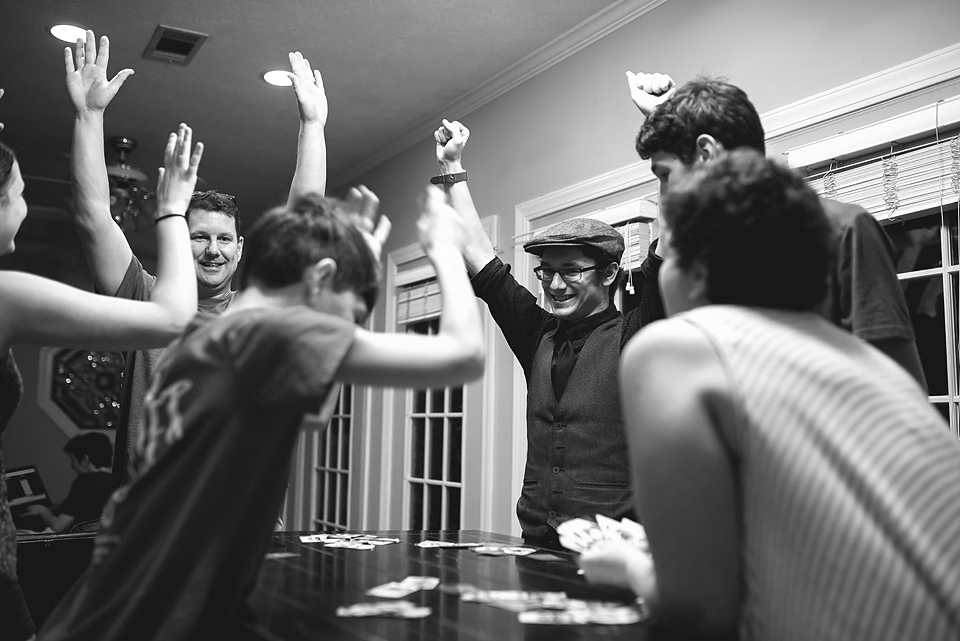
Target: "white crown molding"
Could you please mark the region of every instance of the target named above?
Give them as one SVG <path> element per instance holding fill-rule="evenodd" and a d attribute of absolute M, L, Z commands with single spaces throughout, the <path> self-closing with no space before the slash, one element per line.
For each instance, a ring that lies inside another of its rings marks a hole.
<path fill-rule="evenodd" d="M 840 160 L 849 155 L 860 155 L 886 147 L 897 141 L 902 142 L 925 133 L 932 135 L 939 128 L 953 126 L 960 121 L 960 96 L 955 96 L 930 105 L 846 132 L 791 149 L 785 152 L 788 165 L 794 168 L 811 166 L 834 160 Z"/>
<path fill-rule="evenodd" d="M 960 43 L 958 43 L 824 92 L 768 112 L 761 117 L 768 141 L 801 129 L 833 119 L 960 77 Z"/>
<path fill-rule="evenodd" d="M 454 113 L 460 117 L 465 116 L 565 59 L 661 5 L 668 0 L 620 0 L 574 27 L 469 92 L 423 119 L 386 145 L 356 161 L 333 177 L 330 183 L 338 187 L 382 163 L 389 158 L 430 137 L 440 119 Z"/>

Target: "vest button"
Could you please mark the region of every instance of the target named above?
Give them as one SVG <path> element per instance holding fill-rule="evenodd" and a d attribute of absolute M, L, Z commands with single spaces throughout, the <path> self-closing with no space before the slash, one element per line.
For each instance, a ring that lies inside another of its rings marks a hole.
<path fill-rule="evenodd" d="M 557 474 L 558 472 L 559 474 L 560 470 L 559 466 L 554 466 L 553 469 L 553 473 Z"/>
<path fill-rule="evenodd" d="M 559 430 L 563 429 L 563 424 L 561 423 L 556 423 L 555 425 L 555 429 Z"/>
<path fill-rule="evenodd" d="M 549 513 L 549 517 L 553 517 L 552 518 L 557 516 L 557 512 L 553 510 L 552 509 Z"/>

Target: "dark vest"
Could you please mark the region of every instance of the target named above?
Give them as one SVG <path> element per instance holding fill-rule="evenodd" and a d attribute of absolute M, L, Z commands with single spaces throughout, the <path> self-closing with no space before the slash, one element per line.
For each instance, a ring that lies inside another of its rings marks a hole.
<path fill-rule="evenodd" d="M 577 517 L 593 519 L 597 513 L 617 519 L 624 516 L 635 517 L 632 509 L 627 447 L 618 392 L 618 378 L 623 320 L 621 316 L 598 327 L 584 344 L 565 390 L 559 400 L 555 398 L 551 376 L 551 361 L 554 348 L 553 332 L 546 333 L 537 348 L 528 382 L 527 409 L 527 458 L 522 492 L 516 508 L 525 537 L 543 537 L 564 521 Z"/>

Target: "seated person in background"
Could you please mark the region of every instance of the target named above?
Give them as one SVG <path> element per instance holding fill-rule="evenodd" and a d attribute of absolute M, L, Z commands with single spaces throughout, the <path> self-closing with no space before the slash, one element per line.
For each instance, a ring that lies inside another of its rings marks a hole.
<path fill-rule="evenodd" d="M 636 148 L 641 158 L 651 159 L 651 169 L 660 181 L 661 195 L 670 182 L 693 167 L 713 161 L 726 150 L 747 147 L 765 153 L 765 135 L 759 115 L 744 91 L 724 81 L 702 77 L 675 88 L 672 79 L 662 74 L 635 74 L 627 73 L 632 99 L 646 118 L 637 136 Z M 834 246 L 837 258 L 830 273 L 828 293 L 821 307 L 823 315 L 836 324 L 869 342 L 899 363 L 925 388 L 926 383 L 906 302 L 897 277 L 894 248 L 882 227 L 871 215 L 859 206 L 823 199 L 821 203 L 834 229 Z M 657 272 L 661 263 L 659 244 L 653 244 L 642 266 L 641 305 L 648 306 L 657 299 Z M 656 318 L 646 317 L 643 324 L 651 322 Z"/>
<path fill-rule="evenodd" d="M 370 199 L 360 201 L 366 214 L 350 221 L 341 203 L 316 196 L 268 212 L 249 229 L 237 296 L 222 316 L 199 315 L 181 337 L 167 348 L 150 381 L 131 483 L 116 492 L 104 511 L 103 527 L 96 541 L 91 567 L 51 615 L 40 633 L 40 639 L 236 639 L 243 600 L 254 586 L 286 491 L 290 457 L 305 414 L 319 412 L 324 424 L 335 407 L 340 382 L 363 385 L 433 388 L 464 383 L 482 375 L 484 357 L 480 315 L 469 285 L 463 261 L 464 229 L 440 191 L 432 188 L 419 223 L 421 242 L 436 271 L 442 295 L 440 330 L 435 336 L 375 333 L 359 328 L 371 311 L 378 292 L 380 246 L 386 232 L 385 221 L 376 237 L 360 230 L 372 231 L 375 207 Z"/>
<path fill-rule="evenodd" d="M 798 175 L 750 150 L 738 149 L 670 184 L 662 212 L 669 230 L 659 277 L 669 319 L 649 325 L 626 347 L 620 380 L 638 508 L 649 538 L 650 555 L 615 544 L 590 551 L 579 560 L 589 581 L 628 587 L 647 600 L 656 621 L 692 636 L 788 640 L 960 639 L 960 445 L 914 378 L 881 351 L 830 323 L 815 311 L 826 291 L 834 244 L 832 227 L 816 195 Z"/>
<path fill-rule="evenodd" d="M 71 174 L 74 185 L 74 221 L 98 292 L 127 299 L 150 300 L 156 278 L 147 272 L 134 254 L 123 231 L 111 216 L 110 189 L 104 154 L 104 112 L 133 70 L 124 68 L 108 81 L 109 38 L 101 36 L 99 50 L 92 31 L 87 31 L 85 41 L 77 41 L 73 51 L 68 47 L 64 50 L 67 92 L 76 113 L 71 161 Z M 193 193 L 187 213 L 198 289 L 198 311 L 214 314 L 222 313 L 234 299 L 232 280 L 243 252 L 239 209 L 233 196 L 215 191 Z M 292 70 L 290 74 L 300 113 L 300 127 L 296 165 L 289 194 L 289 203 L 308 193 L 324 193 L 326 182 L 325 126 L 328 108 L 321 76 L 298 51 L 288 55 Z M 116 435 L 116 450 L 113 470 L 117 486 L 126 477 L 128 463 L 133 458 L 143 400 L 149 377 L 163 349 L 128 352 L 126 356 L 120 423 Z"/>
<path fill-rule="evenodd" d="M 102 433 L 92 432 L 76 436 L 69 440 L 64 447 L 72 469 L 77 475 L 66 498 L 60 505 L 55 515 L 47 506 L 35 505 L 28 508 L 27 513 L 40 517 L 46 525 L 56 533 L 65 532 L 78 523 L 99 519 L 104 505 L 112 492 L 112 476 L 111 472 L 112 446 L 108 437 Z"/>

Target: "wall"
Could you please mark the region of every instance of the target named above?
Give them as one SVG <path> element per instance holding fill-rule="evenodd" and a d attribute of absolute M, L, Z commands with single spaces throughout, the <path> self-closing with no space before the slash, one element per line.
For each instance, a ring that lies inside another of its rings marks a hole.
<path fill-rule="evenodd" d="M 672 0 L 470 114 L 447 114 L 447 118 L 463 120 L 472 133 L 463 160 L 480 216 L 498 215 L 500 233 L 496 243 L 508 259 L 513 251 L 514 208 L 521 203 L 638 161 L 632 144 L 642 119 L 629 99 L 623 71 L 664 71 L 682 83 L 698 74 L 723 76 L 746 90 L 761 114 L 954 44 L 960 39 L 954 26 L 960 22 L 960 1 L 944 0 L 904 3 L 894 0 L 875 0 L 869 4 L 844 0 L 798 2 L 760 0 Z M 354 181 L 368 185 L 381 197 L 382 210 L 395 224 L 386 252 L 415 242 L 416 199 L 429 177 L 437 172 L 433 140 L 425 137 L 424 142 L 394 157 Z M 498 511 L 494 530 L 508 532 L 514 523 L 513 508 L 520 486 L 510 478 L 511 438 L 498 433 L 496 443 L 499 473 L 492 475 Z M 497 347 L 498 371 L 485 374 L 495 378 L 494 422 L 505 431 L 511 423 L 512 356 L 501 338 Z M 375 322 L 382 328 L 384 315 L 381 307 Z M 441 52 L 438 56 L 456 56 L 456 52 Z"/>

